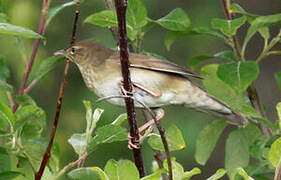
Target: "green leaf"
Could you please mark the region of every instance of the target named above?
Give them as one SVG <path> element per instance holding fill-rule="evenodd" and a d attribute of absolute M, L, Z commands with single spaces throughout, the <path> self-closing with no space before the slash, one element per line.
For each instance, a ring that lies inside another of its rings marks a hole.
<path fill-rule="evenodd" d="M 81 180 L 109 180 L 109 179 L 105 173 L 104 174 L 103 170 L 97 167 L 84 167 L 86 168 L 81 168 L 75 169 L 68 173 L 68 177 L 70 177 L 70 179 Z"/>
<path fill-rule="evenodd" d="M 0 173 L 7 172 L 5 171 L 9 171 L 11 170 L 11 166 L 12 160 L 6 149 L 5 149 L 2 147 L 0 147 Z"/>
<path fill-rule="evenodd" d="M 228 50 L 224 51 L 222 51 L 218 53 L 217 53 L 213 56 L 216 57 L 229 60 L 236 62 L 239 61 L 237 57 L 234 55 L 232 51 Z"/>
<path fill-rule="evenodd" d="M 276 106 L 277 113 L 278 115 L 279 129 L 281 129 L 281 102 L 279 102 Z"/>
<path fill-rule="evenodd" d="M 86 119 L 87 123 L 86 134 L 86 142 L 89 143 L 90 139 L 91 136 L 93 131 L 96 127 L 97 122 L 99 121 L 101 116 L 104 111 L 103 109 L 97 108 L 95 110 L 93 114 L 92 111 L 92 106 L 90 101 L 83 101 L 84 105 L 86 109 Z"/>
<path fill-rule="evenodd" d="M 227 51 L 222 51 L 217 53 L 213 55 L 204 55 L 192 57 L 189 61 L 188 59 L 188 66 L 193 70 L 195 70 L 201 63 L 206 61 L 207 60 L 215 58 L 219 58 L 223 59 L 237 62 L 238 60 L 236 56 L 234 55 L 232 51 L 225 50 Z"/>
<path fill-rule="evenodd" d="M 21 129 L 22 128 L 27 125 L 31 125 L 34 129 L 33 128 L 34 133 L 41 134 L 44 129 L 46 125 L 46 115 L 44 111 L 40 108 L 36 106 L 32 105 L 27 105 L 29 106 L 24 106 L 16 111 L 15 116 L 15 130 Z"/>
<path fill-rule="evenodd" d="M 0 80 L 5 80 L 10 77 L 10 72 L 6 65 L 6 61 L 4 57 L 0 55 Z"/>
<path fill-rule="evenodd" d="M 91 135 L 96 126 L 96 124 L 100 119 L 101 116 L 104 111 L 103 109 L 97 108 L 96 108 L 93 114 L 91 123 L 89 127 L 90 127 L 90 133 Z"/>
<path fill-rule="evenodd" d="M 6 79 L 10 77 L 10 72 L 6 65 L 6 62 L 3 56 L 0 55 L 0 88 L 2 88 L 6 91 L 13 92 L 13 87 L 9 84 L 6 82 Z"/>
<path fill-rule="evenodd" d="M 269 153 L 269 160 L 271 163 L 275 168 L 278 167 L 279 161 L 280 163 L 281 155 L 281 137 L 276 140 L 274 142 L 271 146 Z"/>
<path fill-rule="evenodd" d="M 107 175 L 109 179 L 110 180 L 118 180 L 118 169 L 117 171 L 118 162 L 112 159 L 108 160 L 104 168 L 104 171 Z"/>
<path fill-rule="evenodd" d="M 2 88 L 6 91 L 11 92 L 13 92 L 13 86 L 9 84 L 5 81 L 4 80 L 0 79 L 0 88 Z"/>
<path fill-rule="evenodd" d="M 234 3 L 232 4 L 231 5 L 230 11 L 232 11 L 232 13 L 236 13 L 241 14 L 247 17 L 247 20 L 251 23 L 254 19 L 258 17 L 258 15 L 251 14 L 246 12 L 239 4 Z"/>
<path fill-rule="evenodd" d="M 169 30 L 174 31 L 186 31 L 191 25 L 191 24 L 190 20 L 188 16 L 185 12 L 185 11 L 179 8 L 176 8 L 167 15 L 155 21 L 157 23 L 161 26 Z"/>
<path fill-rule="evenodd" d="M 0 179 L 7 180 L 12 180 L 18 176 L 23 175 L 22 173 L 14 171 L 6 171 L 1 173 L 0 174 Z"/>
<path fill-rule="evenodd" d="M 201 170 L 198 168 L 193 168 L 192 170 L 184 172 L 184 169 L 180 163 L 176 162 L 175 158 L 172 158 L 172 165 L 173 179 L 178 180 L 187 180 L 191 178 L 193 176 L 201 173 Z M 167 160 L 165 160 L 163 164 L 163 165 L 167 172 L 168 171 L 168 167 Z"/>
<path fill-rule="evenodd" d="M 30 164 L 32 165 L 33 169 L 38 169 L 41 163 L 42 158 L 46 149 L 48 141 L 44 139 L 40 138 L 33 139 L 31 138 L 22 138 L 22 146 L 26 156 L 27 157 Z M 52 162 L 52 165 L 56 164 L 58 166 L 53 168 L 54 169 L 55 169 L 59 168 L 58 164 L 54 163 L 57 162 L 59 155 L 58 146 L 55 142 L 51 151 L 52 156 L 51 156 L 48 164 L 50 165 Z"/>
<path fill-rule="evenodd" d="M 147 17 L 147 13 L 146 9 L 141 0 L 130 0 L 128 3 L 127 13 L 126 17 L 127 21 L 127 34 L 130 40 L 134 41 L 137 37 L 137 36 L 141 36 L 141 33 L 145 33 L 144 32 L 142 28 L 146 26 L 148 23 Z M 105 10 L 100 12 L 93 14 L 86 18 L 84 22 L 87 23 L 94 24 L 101 27 L 117 27 L 117 17 L 115 12 L 110 10 Z"/>
<path fill-rule="evenodd" d="M 264 27 L 268 27 L 274 24 L 280 24 L 281 22 L 281 13 L 279 14 L 270 15 L 264 16 L 260 16 L 254 19 L 251 23 L 251 25 L 247 32 L 247 34 L 244 41 L 243 47 L 245 47 L 246 46 L 248 42 L 255 33 L 259 30 Z"/>
<path fill-rule="evenodd" d="M 117 170 L 118 172 L 118 179 L 135 180 L 139 179 L 139 173 L 134 163 L 128 160 L 121 160 L 119 161 L 118 162 Z"/>
<path fill-rule="evenodd" d="M 166 133 L 166 137 L 169 148 L 169 151 L 174 151 L 184 149 L 186 145 L 185 144 L 184 139 L 181 132 L 176 126 L 177 125 L 172 124 L 167 130 Z M 156 150 L 165 151 L 162 143 L 160 135 L 156 134 L 158 135 L 154 134 L 156 135 L 151 136 L 148 140 L 149 145 L 154 149 Z"/>
<path fill-rule="evenodd" d="M 214 174 L 210 177 L 206 180 L 218 180 L 224 176 L 227 172 L 226 170 L 221 168 L 222 169 L 218 169 L 215 174 Z"/>
<path fill-rule="evenodd" d="M 141 0 L 130 0 L 129 2 L 128 0 L 127 16 L 126 14 L 127 23 L 127 27 L 128 37 L 133 41 L 143 35 L 144 31 L 147 27 L 145 27 L 149 22 L 148 23 L 147 13 L 146 9 Z M 150 26 L 152 25 L 147 25 Z"/>
<path fill-rule="evenodd" d="M 255 180 L 253 178 L 248 175 L 246 171 L 242 168 L 237 168 L 237 173 L 245 179 L 243 180 Z"/>
<path fill-rule="evenodd" d="M 232 20 L 218 19 L 216 18 L 212 19 L 211 23 L 213 28 L 216 29 L 220 30 L 225 35 L 230 37 L 235 35 L 238 28 L 239 28 L 246 22 L 246 18 L 245 16 L 241 16 L 243 17 Z"/>
<path fill-rule="evenodd" d="M 127 23 L 134 28 L 138 29 L 146 25 L 147 21 L 147 11 L 142 1 L 140 0 L 130 0 L 129 2 L 128 0 L 128 5 L 126 19 L 127 17 Z"/>
<path fill-rule="evenodd" d="M 7 125 L 8 123 L 11 126 L 13 126 L 15 120 L 14 115 L 11 110 L 11 108 L 4 104 L 0 103 L 0 125 L 3 126 Z"/>
<path fill-rule="evenodd" d="M 263 27 L 258 30 L 258 31 L 262 37 L 266 40 L 268 40 L 270 37 L 270 32 L 268 27 Z"/>
<path fill-rule="evenodd" d="M 236 90 L 236 91 L 241 92 L 245 91 L 250 84 L 256 79 L 259 73 L 259 71 L 258 64 L 255 62 L 250 61 L 246 62 L 239 62 L 235 63 L 221 64 L 218 69 L 217 74 L 219 78 L 231 87 Z"/>
<path fill-rule="evenodd" d="M 117 125 L 117 126 L 122 124 L 126 119 L 127 121 L 127 113 L 122 113 L 124 114 L 120 114 L 111 124 L 113 125 Z"/>
<path fill-rule="evenodd" d="M 87 17 L 84 21 L 84 23 L 88 23 L 96 25 L 102 27 L 117 27 L 117 17 L 115 12 L 111 10 L 106 10 L 96 13 L 93 14 Z"/>
<path fill-rule="evenodd" d="M 16 96 L 17 103 L 18 102 L 21 106 L 30 105 L 37 106 L 36 103 L 32 98 L 33 97 L 31 97 L 27 94 L 22 94 L 24 95 Z"/>
<path fill-rule="evenodd" d="M 178 179 L 182 179 L 182 178 L 184 174 L 184 169 L 180 163 L 176 162 L 175 158 L 172 158 L 171 161 L 172 161 L 172 165 L 173 179 L 177 180 Z M 164 168 L 168 171 L 168 167 L 167 160 L 165 160 L 163 164 Z"/>
<path fill-rule="evenodd" d="M 46 24 L 49 24 L 54 17 L 61 11 L 65 8 L 76 4 L 75 1 L 71 1 L 66 3 L 65 3 L 61 5 L 51 8 L 47 13 L 46 18 Z"/>
<path fill-rule="evenodd" d="M 201 170 L 198 168 L 193 168 L 192 170 L 184 172 L 184 174 L 182 178 L 184 180 L 188 180 L 195 175 L 201 174 Z"/>
<path fill-rule="evenodd" d="M 84 133 L 82 134 L 73 134 L 69 140 L 68 138 L 68 141 L 72 146 L 75 151 L 79 156 L 83 154 L 85 151 L 87 147 L 86 136 L 86 134 Z"/>
<path fill-rule="evenodd" d="M 176 31 L 168 32 L 166 36 L 165 37 L 165 45 L 168 51 L 169 50 L 170 50 L 171 45 L 173 44 L 175 40 L 180 38 L 188 36 L 201 35 L 207 35 L 211 36 L 224 40 L 226 42 L 228 41 L 223 35 L 217 32 L 206 27 L 197 27 L 190 30 L 184 31 Z"/>
<path fill-rule="evenodd" d="M 188 60 L 188 66 L 193 70 L 194 70 L 203 62 L 210 59 L 214 58 L 214 56 L 201 55 L 203 56 L 198 56 L 192 57 L 192 58 Z"/>
<path fill-rule="evenodd" d="M 35 73 L 34 77 L 33 79 L 37 81 L 41 79 L 43 77 L 49 72 L 54 69 L 57 65 L 64 61 L 65 58 L 61 56 L 52 56 L 42 61 L 39 67 Z"/>
<path fill-rule="evenodd" d="M 247 142 L 249 146 L 253 144 L 256 141 L 261 138 L 262 138 L 263 135 L 261 131 L 258 126 L 252 123 L 249 123 L 247 126 L 241 129 L 242 132 L 244 137 Z"/>
<path fill-rule="evenodd" d="M 245 167 L 248 165 L 250 157 L 249 154 L 248 144 L 247 141 L 243 135 L 243 132 L 240 130 L 235 130 L 237 131 L 232 131 L 227 139 L 226 144 L 225 164 L 225 167 L 228 172 L 228 174 L 230 178 L 230 180 L 234 180 L 235 175 L 238 167 Z"/>
<path fill-rule="evenodd" d="M 97 145 L 106 143 L 110 143 L 118 141 L 124 141 L 128 139 L 128 134 L 126 129 L 119 126 L 113 125 L 106 125 L 96 130 L 96 135 L 91 140 L 88 146 L 88 152 L 92 151 Z"/>
<path fill-rule="evenodd" d="M 44 37 L 37 33 L 29 29 L 14 25 L 6 23 L 0 23 L 0 34 L 14 35 L 23 37 L 28 38 L 38 38 L 43 39 Z"/>
<path fill-rule="evenodd" d="M 281 91 L 281 72 L 276 72 L 275 74 L 275 78 L 277 82 L 278 86 L 280 89 Z"/>
<path fill-rule="evenodd" d="M 195 158 L 198 163 L 202 165 L 206 165 L 205 164 L 209 158 L 214 149 L 217 142 L 221 134 L 227 125 L 228 124 L 224 121 L 226 120 L 217 120 L 208 125 L 202 130 L 201 131 L 197 139 L 196 144 Z"/>
<path fill-rule="evenodd" d="M 141 180 L 159 180 L 161 178 L 161 174 L 166 172 L 165 169 L 162 169 L 158 170 L 155 172 L 140 179 Z"/>
<path fill-rule="evenodd" d="M 220 33 L 218 33 L 218 32 L 206 27 L 196 27 L 198 28 L 193 28 L 191 32 L 193 36 L 194 35 L 207 35 L 215 37 L 221 39 L 225 41 L 227 41 L 227 39 Z"/>
<path fill-rule="evenodd" d="M 244 103 L 244 94 L 240 92 L 237 92 L 218 78 L 217 73 L 218 65 L 216 64 L 209 64 L 211 65 L 207 65 L 202 68 L 201 69 L 201 75 L 203 78 L 203 84 L 208 92 L 219 99 L 231 106 L 234 110 L 239 110 Z"/>

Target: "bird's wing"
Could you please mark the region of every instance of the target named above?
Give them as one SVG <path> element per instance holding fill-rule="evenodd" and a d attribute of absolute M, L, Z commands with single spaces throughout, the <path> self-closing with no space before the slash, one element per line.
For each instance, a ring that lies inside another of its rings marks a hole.
<path fill-rule="evenodd" d="M 129 61 L 130 59 L 130 67 L 134 68 L 138 68 L 156 71 L 171 73 L 181 75 L 194 77 L 199 79 L 203 79 L 199 75 L 191 71 L 184 67 L 182 67 L 178 65 L 168 61 L 159 59 L 155 57 L 138 54 L 131 53 L 130 56 Z M 119 62 L 119 53 L 115 53 L 110 59 L 118 60 Z"/>

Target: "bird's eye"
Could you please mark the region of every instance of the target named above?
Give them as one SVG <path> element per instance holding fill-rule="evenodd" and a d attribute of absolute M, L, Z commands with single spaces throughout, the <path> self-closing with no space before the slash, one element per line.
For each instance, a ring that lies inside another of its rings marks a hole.
<path fill-rule="evenodd" d="M 74 54 L 75 52 L 75 48 L 72 47 L 71 50 L 71 54 Z"/>

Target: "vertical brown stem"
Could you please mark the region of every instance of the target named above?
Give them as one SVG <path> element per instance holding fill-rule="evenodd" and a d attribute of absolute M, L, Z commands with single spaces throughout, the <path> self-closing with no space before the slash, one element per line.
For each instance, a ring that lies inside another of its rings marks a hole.
<path fill-rule="evenodd" d="M 32 53 L 28 64 L 27 69 L 25 73 L 22 81 L 20 87 L 18 94 L 19 95 L 20 95 L 24 94 L 24 89 L 26 84 L 35 60 L 40 43 L 41 39 L 39 38 L 34 41 L 34 43 Z M 43 0 L 43 2 L 41 14 L 40 23 L 38 29 L 38 34 L 43 35 L 44 33 L 45 28 L 45 24 L 46 14 L 47 14 L 50 2 L 47 0 Z M 15 113 L 19 105 L 17 102 L 16 102 L 13 107 L 12 111 Z"/>
<path fill-rule="evenodd" d="M 247 90 L 248 96 L 250 100 L 252 105 L 260 114 L 263 118 L 266 118 L 266 115 L 262 106 L 262 104 L 258 95 L 257 90 L 254 85 L 254 81 L 249 88 Z M 232 39 L 237 56 L 239 57 L 241 61 L 245 61 L 244 60 L 241 54 L 241 50 L 237 36 L 235 35 Z M 228 0 L 222 0 L 223 8 L 225 12 L 226 17 L 228 20 L 232 20 L 232 16 L 230 12 L 230 4 L 226 1 Z M 272 134 L 271 130 L 263 123 L 261 122 L 258 124 L 259 126 L 264 135 L 269 136 Z"/>
<path fill-rule="evenodd" d="M 132 92 L 132 85 L 130 76 L 129 65 L 129 56 L 127 48 L 128 48 L 127 40 L 126 25 L 126 17 L 127 1 L 125 0 L 115 0 L 115 4 L 118 22 L 119 36 L 120 56 L 121 68 L 123 79 L 124 89 L 129 92 Z M 131 98 L 125 98 L 126 110 L 127 110 L 129 126 L 130 126 L 130 135 L 132 139 L 132 143 L 138 147 L 140 147 L 139 140 L 139 133 L 137 127 L 136 119 L 136 115 L 134 105 L 134 100 Z M 141 150 L 138 148 L 133 148 L 133 151 L 135 163 L 141 178 L 145 175 L 143 162 Z"/>
<path fill-rule="evenodd" d="M 55 136 L 58 123 L 61 110 L 62 103 L 64 94 L 64 90 L 66 86 L 67 82 L 67 76 L 69 68 L 69 63 L 70 63 L 69 59 L 67 59 L 64 72 L 63 79 L 61 83 L 60 88 L 59 94 L 57 102 L 57 108 L 54 123 L 53 121 L 53 126 L 48 146 L 44 154 L 39 170 L 36 174 L 35 176 L 35 180 L 40 180 L 43 174 L 44 170 L 51 155 L 51 150 Z M 76 34 L 77 24 L 79 16 L 80 10 L 80 0 L 77 0 L 76 3 L 76 7 L 74 23 L 73 27 L 71 43 L 69 44 L 73 45 L 76 39 Z"/>

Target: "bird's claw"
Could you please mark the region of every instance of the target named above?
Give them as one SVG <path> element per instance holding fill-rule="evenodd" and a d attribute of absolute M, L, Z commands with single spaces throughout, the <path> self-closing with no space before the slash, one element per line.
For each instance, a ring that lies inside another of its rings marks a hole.
<path fill-rule="evenodd" d="M 132 91 L 128 91 L 124 88 L 124 84 L 123 81 L 120 81 L 120 93 L 126 96 L 133 96 L 134 92 L 135 94 L 135 89 L 133 85 L 131 85 L 131 87 Z"/>
<path fill-rule="evenodd" d="M 133 137 L 129 134 L 131 133 L 128 133 L 128 140 L 129 138 L 128 143 L 128 148 L 131 149 L 140 149 L 140 142 L 142 142 L 142 137 L 143 136 L 139 135 L 140 137 L 138 141 L 137 140 L 137 144 L 134 144 L 132 141 Z"/>

